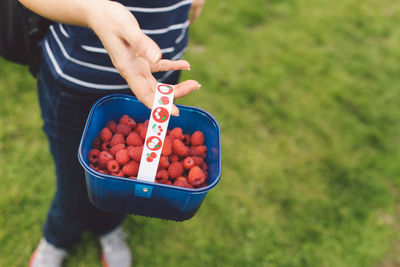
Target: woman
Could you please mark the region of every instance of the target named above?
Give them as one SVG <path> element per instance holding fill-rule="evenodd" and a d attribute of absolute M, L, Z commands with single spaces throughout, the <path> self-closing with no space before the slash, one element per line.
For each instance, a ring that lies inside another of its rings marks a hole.
<path fill-rule="evenodd" d="M 134 93 L 139 100 L 151 109 L 153 101 L 153 92 L 157 81 L 176 84 L 179 78 L 179 71 L 191 69 L 189 63 L 181 59 L 187 44 L 187 29 L 190 23 L 200 15 L 205 0 L 188 1 L 170 0 L 121 0 L 117 2 L 106 0 L 53 0 L 19 1 L 33 11 L 58 23 L 52 25 L 42 43 L 43 57 L 38 80 L 39 100 L 44 124 L 43 128 L 48 137 L 51 152 L 56 166 L 57 182 L 57 191 L 49 211 L 42 238 L 30 261 L 32 267 L 47 266 L 61 266 L 67 250 L 80 236 L 83 231 L 90 230 L 99 236 L 102 247 L 102 259 L 105 266 L 131 266 L 131 255 L 120 226 L 124 215 L 100 211 L 90 203 L 87 196 L 84 173 L 77 159 L 78 146 L 85 121 L 93 103 L 103 96 L 113 93 Z M 197 81 L 187 80 L 176 85 L 175 97 L 182 97 L 198 89 L 200 85 Z M 179 111 L 175 105 L 172 110 L 172 115 L 179 115 Z"/>

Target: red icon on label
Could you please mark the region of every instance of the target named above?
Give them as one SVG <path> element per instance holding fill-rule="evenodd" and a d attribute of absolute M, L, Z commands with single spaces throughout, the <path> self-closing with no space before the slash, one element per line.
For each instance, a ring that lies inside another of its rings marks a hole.
<path fill-rule="evenodd" d="M 169 116 L 169 112 L 165 108 L 161 107 L 157 107 L 153 112 L 152 114 L 153 118 L 156 122 L 162 123 L 168 120 Z"/>
<path fill-rule="evenodd" d="M 158 101 L 159 104 L 163 105 L 167 105 L 169 102 L 169 98 L 166 96 L 162 96 Z"/>
<path fill-rule="evenodd" d="M 169 85 L 163 84 L 160 85 L 159 84 L 157 88 L 160 93 L 167 95 L 173 92 L 173 87 Z"/>
<path fill-rule="evenodd" d="M 146 140 L 146 145 L 148 148 L 149 149 L 155 151 L 161 148 L 162 144 L 162 143 L 161 139 L 155 136 L 152 136 Z"/>
<path fill-rule="evenodd" d="M 145 159 L 149 162 L 152 162 L 156 157 L 157 156 L 155 152 L 153 152 L 146 154 L 147 158 Z"/>

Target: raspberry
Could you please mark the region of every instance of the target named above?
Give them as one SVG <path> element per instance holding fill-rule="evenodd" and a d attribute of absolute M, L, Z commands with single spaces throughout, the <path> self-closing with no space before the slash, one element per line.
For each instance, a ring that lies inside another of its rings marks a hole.
<path fill-rule="evenodd" d="M 181 176 L 179 177 L 174 181 L 173 185 L 176 186 L 188 188 L 193 188 L 193 186 L 189 184 L 186 178 Z"/>
<path fill-rule="evenodd" d="M 180 140 L 183 140 L 184 138 L 182 131 L 183 130 L 179 127 L 176 127 L 170 131 L 169 134 Z"/>
<path fill-rule="evenodd" d="M 130 157 L 132 159 L 136 161 L 140 162 L 143 150 L 143 144 L 142 146 L 138 146 L 134 147 L 135 146 L 130 146 L 127 148 L 128 154 Z"/>
<path fill-rule="evenodd" d="M 164 184 L 168 185 L 172 185 L 172 182 L 169 180 Z"/>
<path fill-rule="evenodd" d="M 185 146 L 181 140 L 177 139 L 176 138 L 173 142 L 172 147 L 173 154 L 174 153 L 180 156 L 180 157 L 184 157 L 188 155 L 189 149 L 188 151 L 188 147 Z"/>
<path fill-rule="evenodd" d="M 199 166 L 195 166 L 194 167 L 190 169 L 188 176 L 188 181 L 191 185 L 196 186 L 197 186 L 205 182 L 206 178 L 205 174 L 204 173 Z"/>
<path fill-rule="evenodd" d="M 114 174 L 119 172 L 120 171 L 120 167 L 118 162 L 116 160 L 112 160 L 107 163 L 107 168 L 110 173 L 114 173 Z"/>
<path fill-rule="evenodd" d="M 114 159 L 114 157 L 107 151 L 103 151 L 99 153 L 98 160 L 99 166 L 101 169 L 105 169 L 108 162 Z"/>
<path fill-rule="evenodd" d="M 201 157 L 197 156 L 194 156 L 190 157 L 194 160 L 194 164 L 197 166 L 201 167 L 203 165 L 204 161 L 205 160 Z"/>
<path fill-rule="evenodd" d="M 171 135 L 167 134 L 169 135 L 166 135 L 165 139 L 169 139 L 171 142 L 172 143 L 175 139 L 175 137 Z"/>
<path fill-rule="evenodd" d="M 134 128 L 134 132 L 138 133 L 138 135 L 143 127 L 143 123 L 138 123 L 135 129 Z"/>
<path fill-rule="evenodd" d="M 191 149 L 192 149 L 192 153 L 198 154 L 200 156 L 204 158 L 206 155 L 207 147 L 203 145 L 199 146 L 192 146 Z"/>
<path fill-rule="evenodd" d="M 128 115 L 123 115 L 120 119 L 119 123 L 122 124 L 124 124 L 128 126 L 133 130 L 136 126 L 136 122 L 133 118 Z"/>
<path fill-rule="evenodd" d="M 168 173 L 167 171 L 163 169 L 164 170 L 159 170 L 156 174 L 155 180 L 160 183 L 164 183 L 167 182 L 169 177 L 168 178 Z"/>
<path fill-rule="evenodd" d="M 117 173 L 112 175 L 120 177 L 124 177 L 124 174 L 122 170 L 121 170 Z"/>
<path fill-rule="evenodd" d="M 89 166 L 93 169 L 97 171 L 100 169 L 92 164 L 89 164 Z"/>
<path fill-rule="evenodd" d="M 147 132 L 147 129 L 148 127 L 144 125 L 143 126 L 140 131 L 139 134 L 142 139 L 145 140 Z"/>
<path fill-rule="evenodd" d="M 183 161 L 183 167 L 188 170 L 190 170 L 195 164 L 195 163 L 193 159 L 194 158 L 188 157 L 186 157 Z"/>
<path fill-rule="evenodd" d="M 184 134 L 184 137 L 183 142 L 186 146 L 190 146 L 191 144 L 191 136 L 188 134 Z"/>
<path fill-rule="evenodd" d="M 131 132 L 131 128 L 128 126 L 124 124 L 119 123 L 117 126 L 117 128 L 116 133 L 120 133 L 121 134 L 125 137 Z"/>
<path fill-rule="evenodd" d="M 133 176 L 129 176 L 128 178 L 132 179 L 137 180 L 137 177 Z"/>
<path fill-rule="evenodd" d="M 123 135 L 119 133 L 115 133 L 110 142 L 110 146 L 112 147 L 118 144 L 125 144 L 125 140 Z"/>
<path fill-rule="evenodd" d="M 124 175 L 129 176 L 137 176 L 139 168 L 139 163 L 133 160 L 131 160 L 122 167 L 122 172 L 123 170 Z"/>
<path fill-rule="evenodd" d="M 143 145 L 143 141 L 141 137 L 135 132 L 130 132 L 126 139 L 126 144 L 129 146 L 139 146 Z"/>
<path fill-rule="evenodd" d="M 103 128 L 100 132 L 100 137 L 103 142 L 110 141 L 112 137 L 112 133 L 110 129 L 108 128 Z"/>
<path fill-rule="evenodd" d="M 168 174 L 171 179 L 174 179 L 182 175 L 184 170 L 182 163 L 178 161 L 171 163 L 168 168 Z"/>
<path fill-rule="evenodd" d="M 95 138 L 94 138 L 92 143 L 92 147 L 100 150 L 101 149 L 102 141 L 100 137 L 99 136 Z"/>
<path fill-rule="evenodd" d="M 107 122 L 106 127 L 111 130 L 111 131 L 113 134 L 116 133 L 117 127 L 117 123 L 113 120 L 111 120 Z"/>
<path fill-rule="evenodd" d="M 199 188 L 207 186 L 207 183 L 205 182 L 199 185 L 195 186 L 195 188 Z"/>
<path fill-rule="evenodd" d="M 201 131 L 197 131 L 193 133 L 191 137 L 191 142 L 192 146 L 202 146 L 204 143 L 205 138 L 203 133 Z"/>
<path fill-rule="evenodd" d="M 164 141 L 164 142 L 162 150 L 162 155 L 164 156 L 168 156 L 172 154 L 172 142 L 170 140 L 166 138 Z"/>
<path fill-rule="evenodd" d="M 109 172 L 101 169 L 97 171 L 100 173 L 105 174 L 109 174 Z"/>
<path fill-rule="evenodd" d="M 207 171 L 208 167 L 206 163 L 203 163 L 203 166 L 202 164 L 201 168 L 205 173 Z"/>
<path fill-rule="evenodd" d="M 117 144 L 113 146 L 112 146 L 109 151 L 114 157 L 118 151 L 122 149 L 125 149 L 125 144 Z"/>
<path fill-rule="evenodd" d="M 89 158 L 90 163 L 95 164 L 98 162 L 98 157 L 100 153 L 100 150 L 96 149 L 91 149 L 89 152 L 88 156 Z"/>
<path fill-rule="evenodd" d="M 120 150 L 116 153 L 115 158 L 118 163 L 122 165 L 126 164 L 129 160 L 130 162 L 130 156 L 129 158 L 128 151 L 126 149 L 122 149 Z"/>
<path fill-rule="evenodd" d="M 102 151 L 109 151 L 111 147 L 110 144 L 110 142 L 108 141 L 106 141 L 102 143 L 101 148 Z"/>
<path fill-rule="evenodd" d="M 172 164 L 172 162 L 176 162 L 179 161 L 179 156 L 175 154 L 173 154 L 169 156 L 169 160 Z"/>
<path fill-rule="evenodd" d="M 159 167 L 163 169 L 167 169 L 169 165 L 170 165 L 169 160 L 167 156 L 161 156 L 160 159 L 159 163 Z"/>

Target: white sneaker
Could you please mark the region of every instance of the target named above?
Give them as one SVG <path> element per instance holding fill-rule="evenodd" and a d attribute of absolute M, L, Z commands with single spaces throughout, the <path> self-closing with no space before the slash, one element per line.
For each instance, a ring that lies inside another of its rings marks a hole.
<path fill-rule="evenodd" d="M 104 267 L 130 267 L 132 261 L 131 252 L 125 240 L 126 236 L 121 227 L 119 227 L 107 234 L 100 237 L 100 241 L 103 250 L 101 255 L 101 259 Z"/>
<path fill-rule="evenodd" d="M 58 248 L 53 245 L 49 243 L 43 238 L 42 238 L 37 248 L 32 255 L 29 263 L 29 267 L 61 267 L 64 259 L 66 255 L 66 251 L 63 249 Z"/>

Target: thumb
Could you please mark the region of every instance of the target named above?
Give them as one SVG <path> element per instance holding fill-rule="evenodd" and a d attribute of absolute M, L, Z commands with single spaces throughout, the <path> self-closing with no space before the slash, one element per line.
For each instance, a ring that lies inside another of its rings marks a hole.
<path fill-rule="evenodd" d="M 138 26 L 134 31 L 130 30 L 126 35 L 126 40 L 129 44 L 129 45 L 133 47 L 137 54 L 147 60 L 150 64 L 154 64 L 158 62 L 161 58 L 162 54 L 160 49 L 158 45 L 149 37 L 142 32 Z"/>

